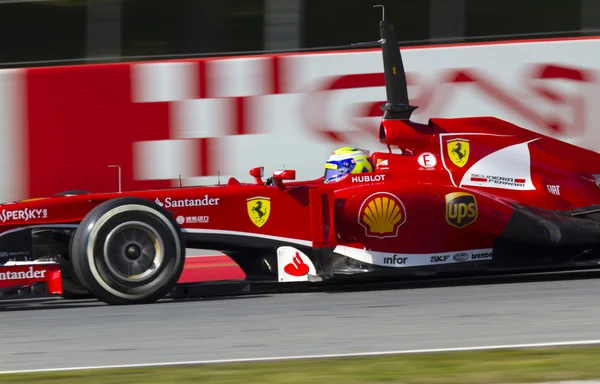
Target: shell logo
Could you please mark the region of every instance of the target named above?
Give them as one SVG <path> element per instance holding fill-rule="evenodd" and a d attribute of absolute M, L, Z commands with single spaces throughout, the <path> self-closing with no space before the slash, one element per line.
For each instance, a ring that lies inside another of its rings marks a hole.
<path fill-rule="evenodd" d="M 378 192 L 367 197 L 363 202 L 359 210 L 358 217 L 358 222 L 365 230 L 365 236 L 369 237 L 384 238 L 397 236 L 399 227 L 405 223 L 406 219 L 406 210 L 401 200 L 396 196 L 390 193 L 384 192 Z"/>

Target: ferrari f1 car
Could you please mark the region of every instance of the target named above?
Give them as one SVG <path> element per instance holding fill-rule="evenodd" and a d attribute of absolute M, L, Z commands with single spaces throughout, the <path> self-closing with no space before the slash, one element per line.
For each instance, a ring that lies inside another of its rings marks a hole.
<path fill-rule="evenodd" d="M 235 177 L 220 185 L 115 193 L 79 193 L 7 203 L 0 206 L 0 290 L 42 282 L 50 293 L 85 292 L 109 304 L 152 303 L 168 294 L 177 283 L 184 267 L 185 248 L 212 249 L 226 253 L 245 273 L 248 281 L 299 282 L 329 281 L 347 275 L 357 276 L 412 275 L 450 270 L 520 270 L 544 266 L 596 265 L 600 257 L 600 189 L 597 174 L 600 170 L 600 154 L 537 133 L 493 117 L 431 118 L 426 125 L 409 120 L 415 108 L 409 102 L 403 64 L 393 24 L 385 19 L 379 23 L 387 100 L 379 128 L 379 140 L 388 150 L 369 154 L 374 172 L 349 175 L 334 183 L 323 183 L 321 179 L 295 182 L 295 170 L 276 171 L 265 183 L 261 166 L 250 171 L 255 183 L 241 183 Z"/>

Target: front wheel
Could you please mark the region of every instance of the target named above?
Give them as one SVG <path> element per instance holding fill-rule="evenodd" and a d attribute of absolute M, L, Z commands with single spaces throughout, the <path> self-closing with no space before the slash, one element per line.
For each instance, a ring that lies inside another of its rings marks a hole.
<path fill-rule="evenodd" d="M 151 303 L 165 296 L 175 285 L 179 279 L 183 270 L 185 259 L 185 248 L 184 239 L 179 226 L 167 211 L 148 200 L 132 197 L 125 197 L 106 201 L 90 211 L 82 221 L 74 235 L 71 247 L 71 260 L 75 276 L 96 298 L 109 304 L 117 305 Z"/>

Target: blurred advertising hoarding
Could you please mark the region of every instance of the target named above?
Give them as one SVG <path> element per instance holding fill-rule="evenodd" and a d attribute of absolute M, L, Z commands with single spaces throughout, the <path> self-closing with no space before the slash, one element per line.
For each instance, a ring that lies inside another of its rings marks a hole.
<path fill-rule="evenodd" d="M 385 94 L 380 50 L 371 50 L 269 55 L 0 70 L 0 201 L 51 194 L 70 189 L 84 189 L 96 192 L 113 191 L 118 187 L 117 172 L 107 166 L 118 163 L 123 169 L 123 190 L 171 187 L 179 184 L 179 175 L 185 185 L 225 182 L 233 175 L 241 181 L 252 181 L 247 171 L 253 166 L 265 166 L 266 175 L 280 168 L 296 169 L 298 180 L 322 176 L 324 162 L 333 149 L 347 145 L 386 151 L 385 147 L 377 142 L 377 129 Z M 411 103 L 419 106 L 412 118 L 424 123 L 431 117 L 453 117 L 492 115 L 522 126 L 600 152 L 600 132 L 597 126 L 600 97 L 600 37 L 495 43 L 403 48 Z"/>

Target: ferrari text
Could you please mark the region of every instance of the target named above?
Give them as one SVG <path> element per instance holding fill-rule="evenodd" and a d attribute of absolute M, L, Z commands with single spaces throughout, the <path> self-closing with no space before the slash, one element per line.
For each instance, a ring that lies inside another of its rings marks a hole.
<path fill-rule="evenodd" d="M 522 178 L 516 178 L 504 177 L 487 175 L 471 174 L 471 181 L 484 183 L 488 183 L 503 186 L 521 187 L 525 188 L 526 179 Z"/>

